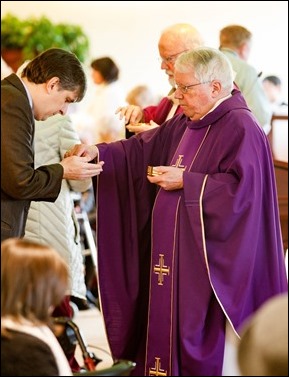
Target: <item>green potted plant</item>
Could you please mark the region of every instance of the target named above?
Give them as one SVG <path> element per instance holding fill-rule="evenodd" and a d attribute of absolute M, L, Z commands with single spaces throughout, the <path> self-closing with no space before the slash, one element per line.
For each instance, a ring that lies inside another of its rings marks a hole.
<path fill-rule="evenodd" d="M 5 48 L 9 49 L 10 48 L 22 48 L 25 43 L 26 43 L 28 31 L 27 28 L 27 22 L 19 19 L 19 18 L 9 13 L 5 17 L 1 19 L 1 49 Z"/>
<path fill-rule="evenodd" d="M 81 62 L 84 62 L 88 56 L 89 46 L 89 42 L 88 38 L 79 25 L 67 24 L 61 23 L 56 25 L 56 33 L 62 36 L 63 43 L 62 48 L 69 50 L 75 54 Z"/>
<path fill-rule="evenodd" d="M 11 68 L 15 71 L 18 67 L 23 61 L 23 47 L 26 43 L 28 31 L 27 30 L 27 23 L 12 14 L 8 13 L 5 17 L 1 19 L 1 54 L 3 58 Z"/>
<path fill-rule="evenodd" d="M 89 48 L 89 42 L 88 38 L 80 26 L 76 25 L 63 23 L 57 24 L 52 23 L 47 17 L 43 16 L 38 18 L 34 17 L 30 17 L 22 21 L 17 17 L 11 14 L 7 14 L 1 20 L 1 54 L 5 61 L 16 71 L 19 66 L 26 60 L 33 59 L 35 56 L 49 48 L 54 47 L 62 48 L 71 51 L 78 57 L 81 62 L 84 62 L 88 54 Z M 18 51 L 19 55 L 15 62 L 8 61 L 7 55 L 7 51 L 11 51 L 11 49 Z"/>
<path fill-rule="evenodd" d="M 40 53 L 51 47 L 59 47 L 71 51 L 78 57 L 81 62 L 84 62 L 87 56 L 89 48 L 89 42 L 87 37 L 80 26 L 76 25 L 60 23 L 61 24 L 54 24 L 49 19 L 44 16 L 40 18 L 31 18 L 27 19 L 27 27 L 28 37 L 24 47 L 23 52 L 25 59 L 31 59 Z"/>

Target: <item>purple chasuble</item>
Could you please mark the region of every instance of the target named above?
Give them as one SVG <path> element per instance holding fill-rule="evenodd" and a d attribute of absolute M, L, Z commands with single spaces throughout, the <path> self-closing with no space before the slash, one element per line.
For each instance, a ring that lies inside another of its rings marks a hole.
<path fill-rule="evenodd" d="M 131 375 L 220 376 L 222 372 L 226 324 L 227 320 L 236 334 L 246 319 L 268 299 L 280 293 L 288 291 L 273 162 L 270 147 L 266 136 L 247 106 L 240 92 L 234 89 L 232 96 L 199 121 L 192 121 L 183 114 L 177 115 L 159 127 L 122 141 L 99 145 L 100 159 L 105 161 L 103 172 L 95 180 L 97 211 L 98 278 L 101 307 L 109 344 L 113 357 L 134 360 L 137 365 Z M 183 189 L 166 192 L 148 181 L 146 174 L 148 165 L 186 167 L 183 173 Z"/>

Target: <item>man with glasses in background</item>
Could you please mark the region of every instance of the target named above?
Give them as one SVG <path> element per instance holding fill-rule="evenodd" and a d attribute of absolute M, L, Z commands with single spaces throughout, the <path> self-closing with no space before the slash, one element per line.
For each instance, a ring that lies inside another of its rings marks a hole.
<path fill-rule="evenodd" d="M 232 66 L 226 56 L 218 50 L 209 48 L 198 48 L 181 54 L 175 62 L 174 77 L 176 88 L 174 95 L 183 111 L 159 127 L 140 133 L 133 137 L 108 144 L 74 146 L 67 155 L 86 155 L 104 162 L 103 171 L 95 181 L 97 196 L 97 211 L 98 273 L 102 311 L 109 343 L 114 359 L 129 358 L 137 363 L 132 375 L 195 376 L 221 376 L 228 357 L 224 339 L 229 335 L 238 339 L 239 326 L 269 298 L 288 290 L 271 151 L 266 136 L 248 107 L 240 91 L 234 87 Z M 106 229 L 113 227 L 114 237 Z"/>
<path fill-rule="evenodd" d="M 158 126 L 182 111 L 178 104 L 178 100 L 174 99 L 175 84 L 173 74 L 174 76 L 174 65 L 178 56 L 183 52 L 203 45 L 203 40 L 196 28 L 189 24 L 180 23 L 167 27 L 161 34 L 158 45 L 160 57 L 161 69 L 164 70 L 168 77 L 169 82 L 172 88 L 167 96 L 163 98 L 157 106 L 150 106 L 143 109 L 138 106 L 131 105 L 124 107 L 118 108 L 116 112 L 120 114 L 120 120 L 124 117 L 127 128 L 131 133 L 137 133 L 151 129 Z"/>

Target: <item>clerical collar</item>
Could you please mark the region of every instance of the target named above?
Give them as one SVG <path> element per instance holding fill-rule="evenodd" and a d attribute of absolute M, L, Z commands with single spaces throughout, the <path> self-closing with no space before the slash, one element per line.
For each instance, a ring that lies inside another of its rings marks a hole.
<path fill-rule="evenodd" d="M 208 114 L 213 111 L 223 102 L 233 96 L 232 95 L 230 92 L 230 94 L 218 100 L 214 105 L 204 116 L 200 118 L 200 120 L 202 119 Z"/>

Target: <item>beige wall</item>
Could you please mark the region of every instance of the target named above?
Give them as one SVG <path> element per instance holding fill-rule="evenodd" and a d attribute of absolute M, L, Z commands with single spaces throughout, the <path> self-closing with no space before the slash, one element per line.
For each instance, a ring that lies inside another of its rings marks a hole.
<path fill-rule="evenodd" d="M 198 28 L 202 34 L 207 45 L 213 47 L 218 48 L 218 34 L 220 29 L 228 24 L 237 23 L 243 25 L 253 32 L 254 42 L 249 62 L 265 74 L 278 74 L 284 82 L 284 91 L 286 95 L 288 86 L 288 1 L 269 1 L 261 3 L 256 1 L 233 1 L 229 2 L 195 1 L 162 2 L 138 1 L 133 2 L 95 1 L 68 2 L 60 1 L 43 1 L 39 2 L 25 1 L 1 1 L 1 13 L 3 17 L 9 11 L 21 17 L 46 15 L 55 22 L 63 22 L 76 23 L 81 25 L 90 38 L 91 44 L 90 59 L 106 55 L 110 56 L 119 64 L 121 71 L 121 79 L 124 85 L 128 89 L 138 84 L 147 83 L 154 89 L 155 93 L 165 94 L 169 87 L 165 74 L 160 69 L 158 60 L 157 41 L 161 30 L 168 25 L 178 22 L 189 22 Z"/>

